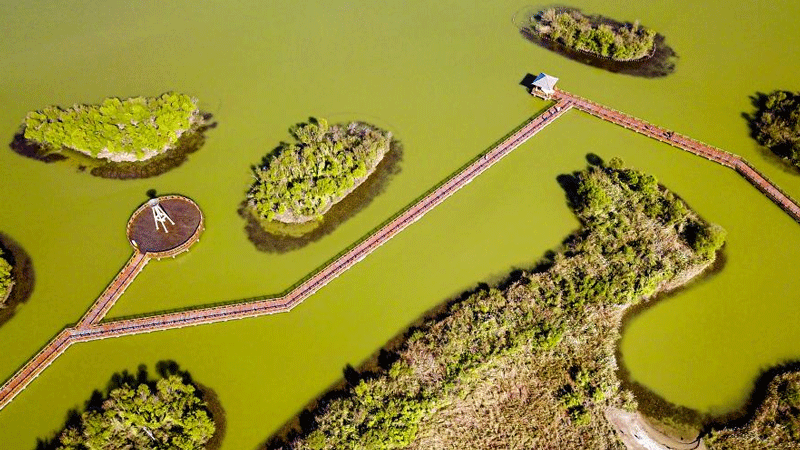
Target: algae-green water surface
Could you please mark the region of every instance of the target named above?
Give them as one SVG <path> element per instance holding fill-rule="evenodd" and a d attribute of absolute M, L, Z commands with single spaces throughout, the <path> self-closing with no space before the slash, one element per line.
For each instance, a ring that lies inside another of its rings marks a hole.
<path fill-rule="evenodd" d="M 149 189 L 192 196 L 206 213 L 207 229 L 198 245 L 177 259 L 150 263 L 109 314 L 114 317 L 280 292 L 355 241 L 545 105 L 526 96 L 518 82 L 528 72 L 544 70 L 562 78 L 564 88 L 743 155 L 790 193 L 800 198 L 800 176 L 787 171 L 753 144 L 741 114 L 750 110 L 748 95 L 778 88 L 800 90 L 799 63 L 790 53 L 800 42 L 795 19 L 800 5 L 784 2 L 584 2 L 574 5 L 624 20 L 638 20 L 661 31 L 679 55 L 676 73 L 663 79 L 642 79 L 608 73 L 572 62 L 525 41 L 513 26 L 512 17 L 525 2 L 238 2 L 53 2 L 42 4 L 2 1 L 0 44 L 0 129 L 9 143 L 27 111 L 51 104 L 95 102 L 106 96 L 154 95 L 173 89 L 196 96 L 219 124 L 203 148 L 178 169 L 153 179 L 133 181 L 101 180 L 62 164 L 46 164 L 0 150 L 0 229 L 21 244 L 31 256 L 37 275 L 34 294 L 0 330 L 0 379 L 9 376 L 65 325 L 75 323 L 130 255 L 123 225 Z M 0 448 L 27 449 L 62 426 L 68 409 L 80 407 L 94 389 L 103 390 L 113 373 L 171 359 L 216 393 L 227 417 L 222 449 L 253 449 L 338 379 L 347 363 L 356 366 L 426 311 L 480 281 L 494 281 L 514 268 L 530 265 L 577 227 L 555 178 L 584 166 L 586 152 L 622 157 L 630 164 L 656 175 L 702 215 L 730 230 L 723 271 L 637 315 L 624 330 L 621 361 L 634 379 L 670 401 L 704 411 L 725 412 L 742 405 L 760 369 L 800 356 L 798 253 L 800 227 L 732 171 L 572 111 L 464 189 L 288 314 L 75 345 L 0 413 Z M 251 179 L 249 167 L 287 135 L 287 127 L 310 116 L 371 121 L 392 131 L 405 144 L 401 171 L 372 203 L 325 238 L 285 255 L 258 252 L 248 240 L 236 210 Z"/>

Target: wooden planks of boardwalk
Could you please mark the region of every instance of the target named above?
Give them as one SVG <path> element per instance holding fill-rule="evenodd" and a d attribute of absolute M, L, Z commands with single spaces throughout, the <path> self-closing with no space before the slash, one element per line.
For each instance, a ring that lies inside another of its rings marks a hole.
<path fill-rule="evenodd" d="M 501 159 L 573 107 L 570 99 L 563 99 L 558 101 L 541 115 L 535 117 L 470 165 L 447 180 L 441 185 L 384 226 L 282 297 L 192 310 L 184 312 L 163 314 L 141 318 L 99 323 L 111 307 L 148 261 L 146 255 L 136 252 L 122 270 L 76 326 L 64 330 L 0 388 L 0 410 L 4 407 L 73 343 L 231 320 L 289 311 L 345 271 L 470 182 Z"/>
<path fill-rule="evenodd" d="M 146 255 L 136 250 L 127 263 L 117 275 L 112 282 L 95 302 L 74 328 L 80 329 L 85 328 L 98 322 L 102 319 L 113 306 L 118 299 L 141 271 L 150 259 Z"/>

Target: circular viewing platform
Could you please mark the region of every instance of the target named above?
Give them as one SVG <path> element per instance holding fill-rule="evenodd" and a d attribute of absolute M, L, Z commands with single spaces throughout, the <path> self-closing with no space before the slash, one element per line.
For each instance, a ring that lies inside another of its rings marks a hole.
<path fill-rule="evenodd" d="M 204 229 L 204 220 L 202 212 L 196 203 L 187 197 L 175 195 L 154 198 L 139 207 L 132 215 L 127 225 L 127 236 L 132 246 L 140 252 L 151 258 L 157 258 L 172 257 L 188 249 L 194 243 L 199 240 L 199 236 Z"/>

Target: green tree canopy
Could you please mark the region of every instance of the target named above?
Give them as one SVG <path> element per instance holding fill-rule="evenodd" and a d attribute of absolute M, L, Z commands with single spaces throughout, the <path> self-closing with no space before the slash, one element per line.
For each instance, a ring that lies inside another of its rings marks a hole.
<path fill-rule="evenodd" d="M 559 42 L 570 48 L 621 61 L 627 61 L 641 59 L 651 55 L 655 46 L 656 31 L 639 26 L 638 22 L 631 25 L 617 22 L 597 16 L 586 16 L 573 9 L 549 8 L 532 17 L 530 31 L 539 36 Z"/>
<path fill-rule="evenodd" d="M 166 93 L 158 97 L 135 97 L 122 100 L 118 98 L 108 98 L 98 105 L 77 105 L 65 109 L 58 106 L 49 106 L 41 110 L 28 113 L 25 120 L 24 138 L 56 151 L 66 148 L 94 157 L 118 161 L 137 161 L 144 160 L 171 149 L 182 134 L 200 123 L 201 117 L 196 100 L 187 95 L 178 93 Z"/>
<path fill-rule="evenodd" d="M 173 375 L 156 381 L 154 391 L 146 382 L 135 387 L 125 385 L 111 391 L 99 410 L 90 410 L 82 413 L 79 425 L 66 428 L 60 435 L 60 450 L 121 450 L 125 449 L 148 450 L 173 449 L 180 450 L 202 450 L 214 434 L 215 425 L 193 385 L 182 382 L 181 377 Z"/>
<path fill-rule="evenodd" d="M 788 160 L 800 169 L 800 93 L 794 93 L 786 91 L 775 91 L 760 99 L 757 111 L 753 119 L 753 125 L 757 141 L 762 145 L 769 148 L 778 155 Z"/>
<path fill-rule="evenodd" d="M 324 119 L 313 119 L 306 123 L 301 123 L 290 129 L 294 142 L 280 144 L 278 148 L 266 157 L 263 165 L 254 169 L 255 180 L 247 195 L 247 202 L 259 218 L 290 223 L 295 222 L 306 222 L 324 214 L 332 205 L 340 200 L 367 178 L 391 147 L 392 134 L 369 124 L 359 122 L 331 125 Z"/>
<path fill-rule="evenodd" d="M 0 250 L 0 307 L 6 298 L 6 296 L 14 281 L 12 275 L 11 277 L 12 266 L 4 256 L 2 250 Z"/>

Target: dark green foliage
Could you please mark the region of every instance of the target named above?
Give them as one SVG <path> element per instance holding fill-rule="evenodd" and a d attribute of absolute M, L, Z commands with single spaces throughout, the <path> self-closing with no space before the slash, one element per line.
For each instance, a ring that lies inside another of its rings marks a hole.
<path fill-rule="evenodd" d="M 60 435 L 60 450 L 121 450 L 125 449 L 148 450 L 165 449 L 188 450 L 202 450 L 214 434 L 215 426 L 196 390 L 191 384 L 184 383 L 180 377 L 175 375 L 157 380 L 154 392 L 148 384 L 140 384 L 135 387 L 125 385 L 111 391 L 99 410 L 90 410 L 81 414 L 79 425 L 66 428 Z"/>
<path fill-rule="evenodd" d="M 42 110 L 28 113 L 25 120 L 24 138 L 56 151 L 67 148 L 95 157 L 119 161 L 141 161 L 169 150 L 183 133 L 195 126 L 201 119 L 196 100 L 184 94 L 166 93 L 158 97 L 149 98 L 135 97 L 122 100 L 114 97 L 105 99 L 100 105 L 77 105 L 66 109 L 56 106 L 49 106 Z"/>
<path fill-rule="evenodd" d="M 318 217 L 365 179 L 378 164 L 391 145 L 391 133 L 368 124 L 355 122 L 329 126 L 325 119 L 313 119 L 308 123 L 299 124 L 290 130 L 295 142 L 282 144 L 265 159 L 265 163 L 253 171 L 256 179 L 247 196 L 248 203 L 258 217 L 285 222 L 304 222 Z"/>
<path fill-rule="evenodd" d="M 4 257 L 2 250 L 0 250 L 0 307 L 2 307 L 5 300 L 6 300 L 9 290 L 12 286 L 14 281 L 11 275 L 12 266 L 10 264 Z"/>
<path fill-rule="evenodd" d="M 706 441 L 709 450 L 753 450 L 757 449 L 770 450 L 786 450 L 800 448 L 800 372 L 789 372 L 778 376 L 770 383 L 766 397 L 753 418 L 747 425 L 739 429 L 715 431 Z"/>
<path fill-rule="evenodd" d="M 632 25 L 614 23 L 595 16 L 590 17 L 582 14 L 577 10 L 551 8 L 541 12 L 532 18 L 531 31 L 538 35 L 561 43 L 571 48 L 620 61 L 638 60 L 647 57 L 653 53 L 656 35 L 655 31 L 641 27 L 637 23 Z"/>
<path fill-rule="evenodd" d="M 519 430 L 547 426 L 559 417 L 575 428 L 557 430 L 564 446 L 579 442 L 593 448 L 605 448 L 616 443 L 601 414 L 605 406 L 626 406 L 616 386 L 613 355 L 616 329 L 622 309 L 614 305 L 627 305 L 686 280 L 710 263 L 723 242 L 715 238 L 703 242 L 701 254 L 681 237 L 690 222 L 698 235 L 718 236 L 679 199 L 660 187 L 654 177 L 625 167 L 616 159 L 615 167 L 591 167 L 575 175 L 577 192 L 572 205 L 583 226 L 555 256 L 547 271 L 529 274 L 506 289 L 482 289 L 450 305 L 443 315 L 428 320 L 406 338 L 398 350 L 399 358 L 386 372 L 360 382 L 344 396 L 328 402 L 315 416 L 315 429 L 291 446 L 296 449 L 384 449 L 407 448 L 480 448 L 476 440 L 484 439 L 501 448 L 540 448 L 542 443 L 532 434 L 519 435 Z M 494 410 L 485 417 L 479 415 L 491 405 L 503 405 L 495 399 L 509 397 L 509 392 L 492 390 L 486 385 L 518 386 L 533 380 L 550 389 L 550 397 L 538 391 L 520 413 L 518 407 Z M 496 417 L 503 416 L 515 435 L 491 435 L 488 430 L 498 429 Z M 473 399 L 480 406 L 471 409 L 463 406 Z M 545 437 L 553 447 L 553 435 Z M 466 432 L 451 432 L 461 426 Z"/>
<path fill-rule="evenodd" d="M 771 149 L 780 156 L 788 160 L 796 166 L 800 168 L 800 93 L 795 93 L 784 91 L 774 91 L 760 101 L 759 108 L 753 119 L 753 127 L 757 141 L 762 145 Z"/>

